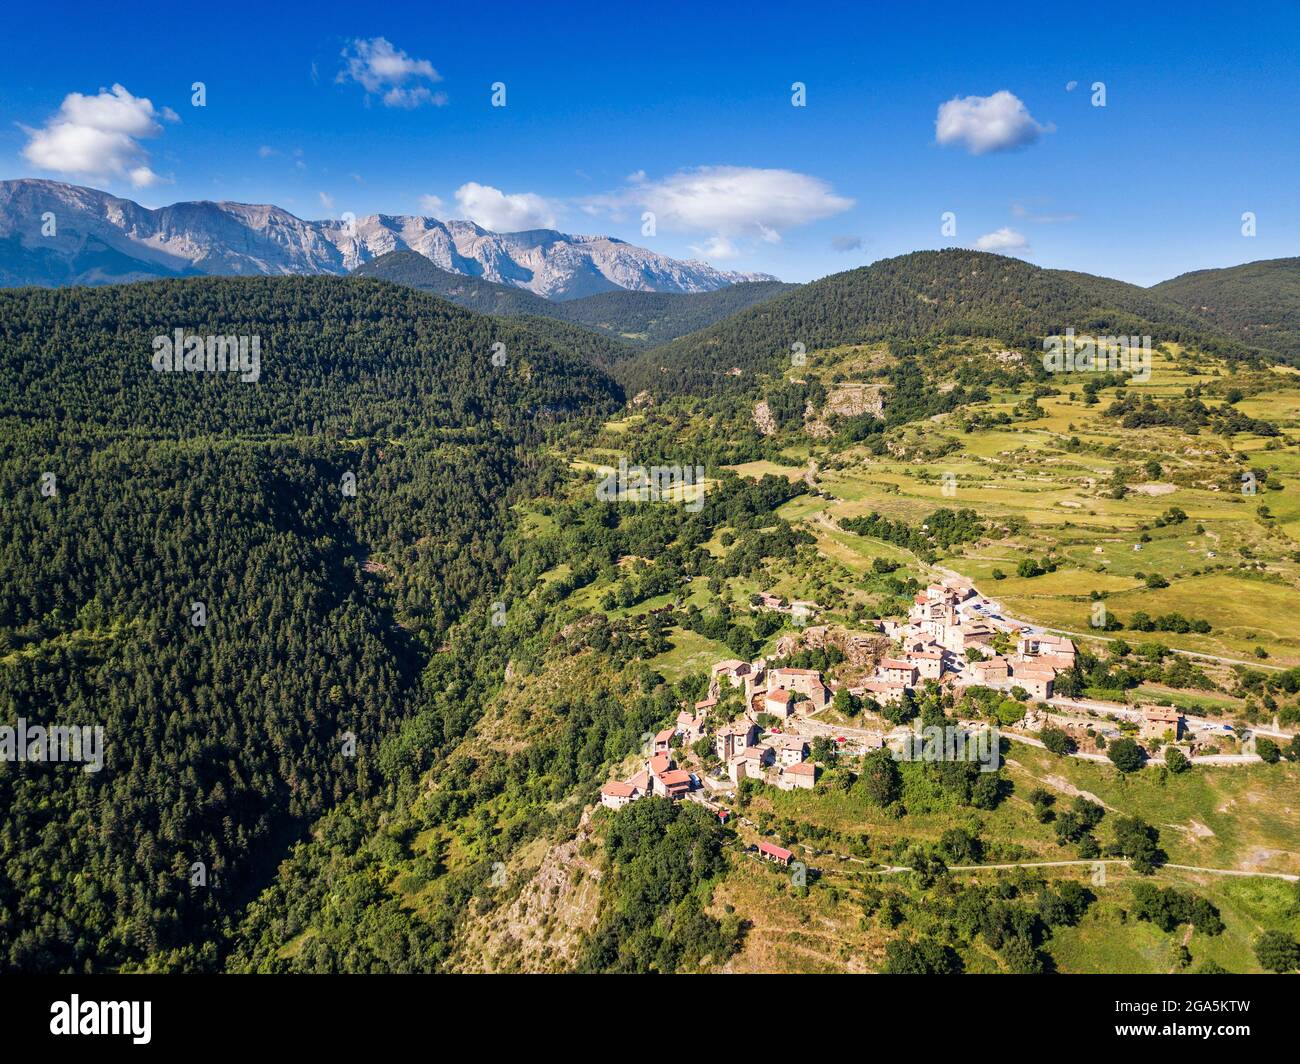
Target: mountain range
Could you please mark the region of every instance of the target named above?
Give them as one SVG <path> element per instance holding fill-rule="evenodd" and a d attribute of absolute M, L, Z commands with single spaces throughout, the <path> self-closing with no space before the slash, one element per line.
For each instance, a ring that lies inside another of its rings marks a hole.
<path fill-rule="evenodd" d="M 1074 271 L 1041 268 L 1019 259 L 957 248 L 909 253 L 802 285 L 786 285 L 767 275 L 722 271 L 703 263 L 672 259 L 611 237 L 570 235 L 551 230 L 496 234 L 468 221 L 377 214 L 359 219 L 306 221 L 276 206 L 192 201 L 155 209 L 94 189 L 32 178 L 0 182 L 0 287 L 91 285 L 203 275 L 342 275 L 348 273 L 401 283 L 485 314 L 529 318 L 535 331 L 607 368 L 620 365 L 620 379 L 633 390 L 732 387 L 738 380 L 729 370 L 771 368 L 796 341 L 806 348 L 886 339 L 916 342 L 937 334 L 995 336 L 1009 343 L 1031 344 L 1055 329 L 1150 333 L 1160 339 L 1192 339 L 1214 353 L 1262 353 L 1300 360 L 1300 257 L 1188 273 L 1148 288 Z"/>
<path fill-rule="evenodd" d="M 607 236 L 570 235 L 547 229 L 497 234 L 468 221 L 417 216 L 377 215 L 339 220 L 303 220 L 276 206 L 204 201 L 179 203 L 154 210 L 99 190 L 38 179 L 0 181 L 0 286 L 100 284 L 192 275 L 286 275 L 343 274 L 369 260 L 396 250 L 414 251 L 444 270 L 525 290 L 547 299 L 562 300 L 619 290 L 682 293 L 708 292 L 737 282 L 774 280 L 770 275 L 722 271 L 702 262 L 676 260 Z"/>

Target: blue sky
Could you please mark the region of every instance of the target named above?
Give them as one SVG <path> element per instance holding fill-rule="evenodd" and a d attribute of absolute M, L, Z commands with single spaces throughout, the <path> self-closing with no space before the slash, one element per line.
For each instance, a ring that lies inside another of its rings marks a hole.
<path fill-rule="evenodd" d="M 63 4 L 54 20 L 42 4 L 11 11 L 0 83 L 0 178 L 38 175 L 107 189 L 151 206 L 194 198 L 272 202 L 308 219 L 379 212 L 473 218 L 492 228 L 550 225 L 569 232 L 608 233 L 671 255 L 803 281 L 911 250 L 960 244 L 1016 253 L 1040 265 L 1082 270 L 1146 284 L 1189 270 L 1300 253 L 1300 5 L 1077 5 L 887 4 L 338 4 L 318 2 L 295 9 L 279 5 Z M 115 86 L 127 122 L 94 99 Z M 206 107 L 190 105 L 195 80 L 206 84 Z M 505 83 L 506 107 L 491 106 L 492 83 Z M 793 82 L 806 85 L 806 107 L 791 106 Z M 1094 82 L 1104 82 L 1106 107 L 1092 106 Z M 1256 236 L 1241 235 L 1246 211 L 1256 215 Z M 940 230 L 946 211 L 956 214 L 955 237 Z M 655 213 L 655 235 L 642 235 L 644 211 Z"/>

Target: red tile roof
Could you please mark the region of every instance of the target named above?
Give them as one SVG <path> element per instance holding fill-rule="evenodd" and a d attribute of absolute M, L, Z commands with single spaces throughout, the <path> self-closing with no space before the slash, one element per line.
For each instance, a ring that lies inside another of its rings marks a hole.
<path fill-rule="evenodd" d="M 761 840 L 758 844 L 759 852 L 775 858 L 784 862 L 790 861 L 794 856 L 792 851 L 784 848 Z"/>

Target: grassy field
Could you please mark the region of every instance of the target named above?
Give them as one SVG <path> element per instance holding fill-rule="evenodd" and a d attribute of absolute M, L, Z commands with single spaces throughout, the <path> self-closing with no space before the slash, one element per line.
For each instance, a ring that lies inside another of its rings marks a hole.
<path fill-rule="evenodd" d="M 1151 636 L 1170 646 L 1249 661 L 1261 645 L 1276 665 L 1300 663 L 1300 534 L 1300 374 L 1279 371 L 1267 375 L 1238 406 L 1243 413 L 1272 420 L 1282 437 L 1191 435 L 1174 428 L 1124 429 L 1104 414 L 1116 392 L 1107 390 L 1096 405 L 1084 405 L 1080 374 L 1052 381 L 1059 394 L 1038 400 L 1041 415 L 964 433 L 955 414 L 905 427 L 891 451 L 876 457 L 860 446 L 836 453 L 813 452 L 823 470 L 817 484 L 834 499 L 811 497 L 787 503 L 782 516 L 804 522 L 824 552 L 855 571 L 896 549 L 826 528 L 825 516 L 837 521 L 872 512 L 918 525 L 937 509 L 970 507 L 1002 532 L 943 559 L 943 564 L 973 578 L 1015 616 L 1056 628 L 1087 629 L 1093 592 L 1107 596 L 1107 608 L 1122 621 L 1139 610 L 1152 615 L 1175 612 L 1211 623 L 1211 635 L 1161 633 Z M 1157 350 L 1148 382 L 1129 385 L 1129 394 L 1168 401 L 1199 385 L 1207 388 L 1206 405 L 1221 402 L 1215 393 L 1221 368 L 1205 360 L 1193 375 L 1175 345 L 1173 358 Z M 1051 554 L 1059 561 L 1056 572 L 1026 580 L 1015 575 L 1020 559 Z M 1012 412 L 1030 393 L 995 392 L 989 402 L 969 408 L 971 413 Z M 1239 472 L 1248 467 L 1263 468 L 1268 478 L 1253 495 L 1238 490 Z M 1172 506 L 1187 514 L 1183 521 L 1157 525 Z M 1153 572 L 1168 580 L 1169 587 L 1150 590 L 1145 579 Z M 1116 499 L 1112 477 L 1120 472 L 1127 490 Z M 842 361 L 828 356 L 825 371 L 842 369 Z"/>
<path fill-rule="evenodd" d="M 672 649 L 648 661 L 648 665 L 672 682 L 692 673 L 710 670 L 714 663 L 734 656 L 726 645 L 706 638 L 694 632 L 674 627 L 668 634 Z"/>
<path fill-rule="evenodd" d="M 1191 970 L 1210 959 L 1233 973 L 1260 973 L 1251 944 L 1262 930 L 1281 929 L 1300 934 L 1300 909 L 1293 884 L 1263 879 L 1235 880 L 1168 870 L 1153 877 L 1152 882 L 1163 889 L 1171 887 L 1191 891 L 1208 899 L 1219 911 L 1226 929 L 1216 937 L 1189 931 L 1185 925 L 1170 933 L 1131 917 L 1132 885 L 1139 878 L 1127 872 L 1108 877 L 1107 887 L 1091 887 L 1099 899 L 1076 927 L 1055 929 L 1048 949 L 1061 973 L 1169 973 L 1177 970 L 1178 947 L 1185 943 L 1192 956 Z"/>

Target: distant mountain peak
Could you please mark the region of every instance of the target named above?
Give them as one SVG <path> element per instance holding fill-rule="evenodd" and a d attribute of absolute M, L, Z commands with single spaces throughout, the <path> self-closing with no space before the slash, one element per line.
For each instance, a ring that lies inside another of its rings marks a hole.
<path fill-rule="evenodd" d="M 719 270 L 706 263 L 673 259 L 609 236 L 568 234 L 550 229 L 497 234 L 467 220 L 442 220 L 426 216 L 371 214 L 349 224 L 339 220 L 304 220 L 273 204 L 248 204 L 230 201 L 190 201 L 152 209 L 100 190 L 29 177 L 0 183 L 0 285 L 96 284 L 192 274 L 241 275 L 340 274 L 397 249 L 413 251 L 444 270 L 526 290 L 555 301 L 614 291 L 689 293 L 713 291 L 741 281 L 776 280 L 768 275 Z M 53 213 L 57 231 L 51 236 L 42 232 L 44 215 Z"/>

